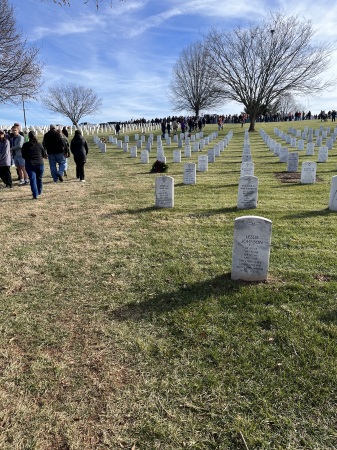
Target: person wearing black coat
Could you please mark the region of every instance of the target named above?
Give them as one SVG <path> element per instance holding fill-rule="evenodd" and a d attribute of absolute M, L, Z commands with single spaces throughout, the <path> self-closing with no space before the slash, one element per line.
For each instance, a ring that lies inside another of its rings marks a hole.
<path fill-rule="evenodd" d="M 86 141 L 82 135 L 81 130 L 75 130 L 75 135 L 71 142 L 70 147 L 71 153 L 73 154 L 76 167 L 76 176 L 81 182 L 85 182 L 84 165 L 86 162 L 86 157 L 89 151 L 88 146 Z"/>
<path fill-rule="evenodd" d="M 22 147 L 22 156 L 25 161 L 25 167 L 29 177 L 31 190 L 32 191 L 33 199 L 37 199 L 42 193 L 42 179 L 44 171 L 44 159 L 47 159 L 47 153 L 43 146 L 37 141 L 36 135 L 34 131 L 30 131 L 28 134 L 28 142 L 24 143 Z"/>

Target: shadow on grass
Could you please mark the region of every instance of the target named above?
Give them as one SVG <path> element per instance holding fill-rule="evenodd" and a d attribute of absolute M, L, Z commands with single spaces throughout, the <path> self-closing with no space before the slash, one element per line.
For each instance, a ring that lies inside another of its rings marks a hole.
<path fill-rule="evenodd" d="M 124 305 L 117 308 L 109 315 L 111 319 L 119 321 L 134 320 L 132 321 L 150 320 L 154 314 L 162 314 L 182 308 L 194 303 L 204 301 L 213 296 L 230 297 L 240 291 L 241 287 L 254 284 L 259 284 L 262 282 L 249 282 L 232 280 L 230 273 L 228 273 L 200 282 L 188 285 L 184 285 L 175 291 L 164 293 L 159 293 L 149 297 L 140 302 L 135 302 Z"/>
<path fill-rule="evenodd" d="M 326 208 L 322 210 L 304 211 L 298 213 L 292 214 L 291 214 L 283 216 L 284 219 L 305 218 L 308 218 L 320 216 L 328 216 L 332 214 L 336 215 L 336 211 L 332 211 L 327 208 Z"/>
<path fill-rule="evenodd" d="M 188 217 L 192 218 L 207 217 L 215 215 L 227 213 L 237 212 L 239 211 L 236 206 L 231 207 L 221 208 L 213 210 L 208 210 L 203 212 L 199 212 L 193 213 L 188 214 Z"/>
<path fill-rule="evenodd" d="M 319 319 L 323 322 L 327 324 L 330 324 L 337 325 L 337 309 L 329 311 L 328 311 L 319 317 Z"/>
<path fill-rule="evenodd" d="M 108 214 L 104 214 L 100 217 L 103 219 L 108 219 L 114 216 L 120 216 L 118 215 L 128 214 L 130 215 L 143 213 L 156 211 L 160 211 L 168 209 L 169 208 L 159 208 L 155 206 L 151 206 L 132 210 L 128 209 L 115 211 Z"/>

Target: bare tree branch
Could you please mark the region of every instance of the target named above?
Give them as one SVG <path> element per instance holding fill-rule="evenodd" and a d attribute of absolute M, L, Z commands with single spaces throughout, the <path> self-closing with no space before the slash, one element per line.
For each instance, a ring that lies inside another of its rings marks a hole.
<path fill-rule="evenodd" d="M 128 0 L 83 0 L 83 4 L 87 4 L 91 3 L 95 5 L 98 10 L 101 4 L 108 3 L 112 7 L 114 2 L 118 1 L 122 2 L 126 2 Z M 72 2 L 71 0 L 40 0 L 42 2 L 59 4 L 57 5 L 61 6 L 71 6 Z"/>
<path fill-rule="evenodd" d="M 0 99 L 0 103 L 5 103 L 9 101 L 15 102 L 20 101 L 22 97 L 29 98 L 36 94 L 41 86 L 41 81 L 42 65 L 38 60 L 39 50 L 35 47 L 28 47 L 26 42 L 18 31 L 13 9 L 7 0 L 0 0 Z"/>
<path fill-rule="evenodd" d="M 70 83 L 65 85 L 59 85 L 49 88 L 47 95 L 42 98 L 42 102 L 47 109 L 51 111 L 62 115 L 70 119 L 73 124 L 77 126 L 82 117 L 99 111 L 103 101 L 95 94 L 91 88 L 87 88 Z"/>
<path fill-rule="evenodd" d="M 275 100 L 286 93 L 314 95 L 335 84 L 336 80 L 324 80 L 322 74 L 330 67 L 332 50 L 332 46 L 325 43 L 312 44 L 312 39 L 315 31 L 310 21 L 302 21 L 296 16 L 286 17 L 281 12 L 269 13 L 268 18 L 260 24 L 251 26 L 247 29 L 238 28 L 228 32 L 214 29 L 209 32 L 205 39 L 212 65 L 213 76 L 221 83 L 227 98 L 243 104 L 251 119 L 250 131 L 254 131 L 256 117 Z"/>
<path fill-rule="evenodd" d="M 183 50 L 180 55 L 173 69 L 171 82 L 169 88 L 170 89 L 169 98 L 175 110 L 180 111 L 192 111 L 197 117 L 201 110 L 211 108 L 223 103 L 223 99 L 221 86 L 213 76 L 209 68 L 210 66 L 209 57 L 205 45 L 201 42 L 196 42 Z"/>

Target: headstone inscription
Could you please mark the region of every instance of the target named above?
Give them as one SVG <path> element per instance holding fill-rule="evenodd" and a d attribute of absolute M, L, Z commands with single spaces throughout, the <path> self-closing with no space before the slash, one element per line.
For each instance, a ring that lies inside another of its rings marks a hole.
<path fill-rule="evenodd" d="M 252 160 L 252 155 L 250 154 L 243 154 L 242 157 L 242 162 L 251 162 Z"/>
<path fill-rule="evenodd" d="M 287 147 L 281 147 L 279 154 L 279 162 L 287 163 L 288 158 L 288 154 L 289 152 Z"/>
<path fill-rule="evenodd" d="M 194 163 L 185 163 L 184 166 L 183 183 L 186 184 L 196 184 L 196 164 Z"/>
<path fill-rule="evenodd" d="M 123 152 L 126 153 L 128 152 L 128 144 L 129 143 L 125 142 L 123 144 Z"/>
<path fill-rule="evenodd" d="M 234 280 L 257 281 L 266 281 L 268 276 L 270 254 L 272 221 L 263 217 L 255 216 L 245 216 L 234 219 L 234 234 L 231 278 Z"/>
<path fill-rule="evenodd" d="M 209 149 L 207 152 L 208 158 L 208 162 L 210 163 L 214 163 L 215 161 L 215 153 L 214 149 Z"/>
<path fill-rule="evenodd" d="M 155 206 L 159 208 L 174 208 L 174 178 L 167 176 L 158 176 L 155 181 Z"/>
<path fill-rule="evenodd" d="M 130 149 L 130 157 L 133 158 L 137 158 L 137 147 L 135 146 L 131 146 Z"/>
<path fill-rule="evenodd" d="M 298 152 L 289 152 L 288 156 L 287 165 L 287 172 L 296 172 L 298 171 L 299 157 Z"/>
<path fill-rule="evenodd" d="M 311 184 L 315 183 L 316 179 L 316 168 L 317 166 L 315 162 L 307 161 L 309 162 L 304 162 L 302 163 L 301 174 L 301 184 Z"/>
<path fill-rule="evenodd" d="M 257 207 L 258 195 L 258 178 L 254 176 L 243 176 L 239 178 L 238 196 L 238 200 L 237 209 L 253 209 Z"/>
<path fill-rule="evenodd" d="M 240 175 L 241 177 L 246 176 L 254 176 L 254 163 L 252 162 L 244 162 L 242 163 L 241 164 L 241 170 Z"/>
<path fill-rule="evenodd" d="M 313 156 L 314 154 L 314 148 L 315 146 L 313 142 L 308 142 L 307 144 L 306 155 L 309 156 Z"/>
<path fill-rule="evenodd" d="M 142 164 L 149 164 L 149 152 L 146 150 L 142 150 L 141 153 L 141 160 L 140 160 Z"/>
<path fill-rule="evenodd" d="M 198 171 L 200 172 L 204 172 L 208 171 L 208 156 L 206 155 L 202 155 L 198 156 Z"/>
<path fill-rule="evenodd" d="M 321 163 L 327 162 L 328 158 L 328 147 L 324 146 L 320 146 L 318 152 L 318 162 Z"/>
<path fill-rule="evenodd" d="M 174 150 L 173 153 L 173 163 L 181 163 L 181 150 Z"/>

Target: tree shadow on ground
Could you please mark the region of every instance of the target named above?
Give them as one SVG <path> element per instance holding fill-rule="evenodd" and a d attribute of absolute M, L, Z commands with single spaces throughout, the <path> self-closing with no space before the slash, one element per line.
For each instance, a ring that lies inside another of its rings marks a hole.
<path fill-rule="evenodd" d="M 133 302 L 119 307 L 110 313 L 110 318 L 114 320 L 121 321 L 134 320 L 132 321 L 150 320 L 154 314 L 157 315 L 164 314 L 168 312 L 178 310 L 191 304 L 204 301 L 211 297 L 231 297 L 241 290 L 242 287 L 254 284 L 261 284 L 261 282 L 249 282 L 232 280 L 230 272 L 225 274 L 196 283 L 190 284 L 185 284 L 181 286 L 176 290 L 171 292 L 159 293 L 150 296 L 139 302 Z"/>
<path fill-rule="evenodd" d="M 199 218 L 203 217 L 207 217 L 216 215 L 228 213 L 237 212 L 239 211 L 236 206 L 232 206 L 234 207 L 219 208 L 219 209 L 203 211 L 192 213 L 188 214 L 188 217 Z"/>
<path fill-rule="evenodd" d="M 131 215 L 136 214 L 146 213 L 147 212 L 160 211 L 164 209 L 170 209 L 168 208 L 159 208 L 155 206 L 149 206 L 149 207 L 133 209 L 129 209 L 114 211 L 110 213 L 101 215 L 102 220 L 103 219 L 108 219 L 112 217 L 127 214 Z"/>
<path fill-rule="evenodd" d="M 283 216 L 284 219 L 304 218 L 308 218 L 320 216 L 328 216 L 333 214 L 336 215 L 336 211 L 332 211 L 327 208 L 326 208 L 322 210 L 304 211 L 300 212 Z"/>
<path fill-rule="evenodd" d="M 337 325 L 337 309 L 335 309 L 326 312 L 319 317 L 320 321 L 321 321 L 327 324 Z"/>

